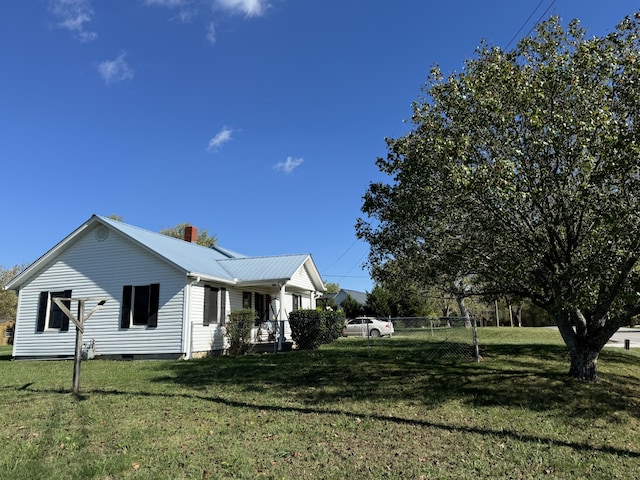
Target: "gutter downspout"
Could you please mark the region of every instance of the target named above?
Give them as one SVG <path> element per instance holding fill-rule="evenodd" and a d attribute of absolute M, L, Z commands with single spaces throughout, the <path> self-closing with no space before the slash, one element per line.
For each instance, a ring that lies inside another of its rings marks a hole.
<path fill-rule="evenodd" d="M 185 342 L 186 344 L 184 360 L 191 360 L 193 349 L 193 333 L 194 325 L 191 321 L 190 313 L 191 311 L 191 290 L 193 285 L 200 282 L 200 277 L 198 276 L 191 282 L 186 284 L 185 293 L 186 297 L 185 302 L 184 325 L 183 329 L 185 333 Z"/>

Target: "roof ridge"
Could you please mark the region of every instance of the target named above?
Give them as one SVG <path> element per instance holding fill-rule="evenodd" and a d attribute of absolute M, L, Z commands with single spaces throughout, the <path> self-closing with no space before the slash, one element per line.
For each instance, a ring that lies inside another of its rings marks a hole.
<path fill-rule="evenodd" d="M 195 242 L 189 242 L 183 239 L 175 237 L 159 232 L 121 221 L 98 215 L 95 216 L 99 219 L 105 221 L 117 229 L 117 225 L 113 225 L 114 222 L 123 225 L 123 226 L 165 238 L 170 239 L 185 245 L 189 245 L 207 249 L 211 249 L 212 247 L 201 245 Z M 227 255 L 234 253 L 218 244 L 214 244 L 216 250 L 223 254 Z"/>
<path fill-rule="evenodd" d="M 237 260 L 257 259 L 266 258 L 264 259 L 271 258 L 294 257 L 310 256 L 310 254 L 306 253 L 302 253 L 298 254 L 288 254 L 272 255 L 250 256 L 238 257 L 234 257 L 225 259 L 221 259 L 218 261 Z"/>

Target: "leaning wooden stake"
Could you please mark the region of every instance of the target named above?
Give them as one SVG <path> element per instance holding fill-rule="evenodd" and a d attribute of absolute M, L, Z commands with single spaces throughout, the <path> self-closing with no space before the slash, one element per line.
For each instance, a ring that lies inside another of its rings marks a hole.
<path fill-rule="evenodd" d="M 74 360 L 73 383 L 73 393 L 78 395 L 80 383 L 80 371 L 82 351 L 82 341 L 84 330 L 84 323 L 102 306 L 106 303 L 106 299 L 102 298 L 92 298 L 51 298 L 56 304 L 69 318 L 76 325 L 76 342 Z M 70 310 L 64 303 L 73 301 L 79 301 L 78 317 L 77 319 Z M 97 305 L 85 316 L 84 311 L 86 301 L 97 301 Z"/>

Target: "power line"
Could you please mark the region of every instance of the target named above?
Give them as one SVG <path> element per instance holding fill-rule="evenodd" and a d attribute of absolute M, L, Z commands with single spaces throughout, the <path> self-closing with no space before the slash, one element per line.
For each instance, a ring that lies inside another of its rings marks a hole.
<path fill-rule="evenodd" d="M 521 26 L 508 43 L 505 48 L 505 50 L 508 50 L 510 46 L 520 33 L 525 27 L 539 8 L 543 4 L 545 0 L 540 0 L 540 1 Z M 555 3 L 556 0 L 552 0 L 551 4 L 547 8 L 538 19 L 531 28 L 526 35 L 528 36 L 535 27 L 546 14 L 549 10 Z"/>
<path fill-rule="evenodd" d="M 527 33 L 526 36 L 528 36 L 538 24 L 539 24 L 543 17 L 545 17 L 547 13 L 554 5 L 556 1 L 557 0 L 552 0 L 552 1 L 545 11 L 543 12 L 535 23 Z"/>
<path fill-rule="evenodd" d="M 345 256 L 348 251 L 357 243 L 358 239 L 356 238 L 350 246 L 333 262 L 325 268 L 325 270 L 330 268 L 334 265 L 341 259 Z"/>
<path fill-rule="evenodd" d="M 365 252 L 351 268 L 343 275 L 330 275 L 322 274 L 323 277 L 333 277 L 333 278 L 337 277 L 338 279 L 337 283 L 340 283 L 341 280 L 345 278 L 370 278 L 370 276 L 363 276 L 349 275 L 354 268 L 359 265 L 362 265 L 362 261 L 365 256 L 366 256 L 368 252 Z"/>
<path fill-rule="evenodd" d="M 333 275 L 323 274 L 321 275 L 324 279 L 325 277 L 330 278 L 336 278 L 340 279 L 345 278 L 370 278 L 369 276 L 365 275 Z M 340 282 L 335 282 L 338 283 Z"/>

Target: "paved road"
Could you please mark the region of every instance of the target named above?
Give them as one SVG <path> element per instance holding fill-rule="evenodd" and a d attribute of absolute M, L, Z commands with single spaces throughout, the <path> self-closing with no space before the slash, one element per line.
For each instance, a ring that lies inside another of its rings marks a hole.
<path fill-rule="evenodd" d="M 629 339 L 631 348 L 640 348 L 640 328 L 620 328 L 612 337 L 607 344 L 607 346 L 618 347 L 624 348 L 625 344 L 625 340 Z"/>

